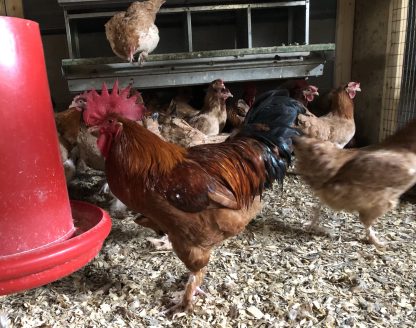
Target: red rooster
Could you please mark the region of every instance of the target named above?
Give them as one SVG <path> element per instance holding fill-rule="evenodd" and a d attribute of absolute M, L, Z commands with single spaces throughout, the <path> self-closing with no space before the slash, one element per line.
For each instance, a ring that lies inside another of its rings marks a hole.
<path fill-rule="evenodd" d="M 84 119 L 89 126 L 97 128 L 99 132 L 98 145 L 105 158 L 105 171 L 111 191 L 130 208 L 145 215 L 153 229 L 166 232 L 175 252 L 191 273 L 181 302 L 173 307 L 169 313 L 192 309 L 192 299 L 202 283 L 213 247 L 230 237 L 240 233 L 261 209 L 260 197 L 264 188 L 270 187 L 275 180 L 282 181 L 291 158 L 291 137 L 298 134 L 291 126 L 298 113 L 304 109 L 298 102 L 288 97 L 282 97 L 276 89 L 264 94 L 248 114 L 245 124 L 240 131 L 222 143 L 200 145 L 188 148 L 166 142 L 136 122 L 142 115 L 142 108 L 130 105 L 124 97 L 118 97 L 119 93 L 116 82 L 110 95 L 105 85 L 100 96 L 95 90 L 88 93 Z M 287 107 L 286 111 L 273 109 L 279 107 Z M 120 94 L 128 93 L 125 88 Z"/>

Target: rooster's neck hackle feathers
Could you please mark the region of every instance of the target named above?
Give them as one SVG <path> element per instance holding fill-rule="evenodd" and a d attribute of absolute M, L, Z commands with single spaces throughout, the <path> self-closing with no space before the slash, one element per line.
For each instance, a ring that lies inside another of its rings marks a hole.
<path fill-rule="evenodd" d="M 131 173 L 136 177 L 154 177 L 163 176 L 170 173 L 173 167 L 184 160 L 186 152 L 185 148 L 174 144 L 163 141 L 159 137 L 137 123 L 119 117 L 117 120 L 123 124 L 122 131 L 114 144 L 115 149 L 114 156 L 125 162 L 127 169 L 124 171 Z"/>

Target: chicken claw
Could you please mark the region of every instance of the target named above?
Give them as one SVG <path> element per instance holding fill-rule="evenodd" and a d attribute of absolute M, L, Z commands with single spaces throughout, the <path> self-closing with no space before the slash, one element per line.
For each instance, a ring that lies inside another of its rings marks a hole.
<path fill-rule="evenodd" d="M 150 237 L 146 238 L 155 248 L 157 250 L 172 250 L 172 246 L 169 240 L 168 235 L 164 235 L 163 237 L 159 239 Z"/>
<path fill-rule="evenodd" d="M 306 227 L 309 232 L 319 235 L 327 236 L 331 238 L 333 238 L 333 232 L 329 229 L 323 227 L 319 225 L 320 218 L 321 214 L 321 207 L 322 206 L 318 205 L 313 209 L 313 214 L 311 220 L 307 225 Z"/>
<path fill-rule="evenodd" d="M 144 61 L 148 58 L 148 53 L 144 51 L 143 52 L 142 51 L 138 57 L 138 62 L 139 66 L 143 66 Z"/>
<path fill-rule="evenodd" d="M 200 295 L 206 297 L 209 295 L 203 290 L 199 287 L 198 286 L 195 290 L 194 295 Z"/>
<path fill-rule="evenodd" d="M 175 317 L 183 313 L 191 312 L 193 310 L 193 306 L 192 302 L 186 303 L 188 304 L 183 304 L 183 302 L 178 302 L 180 303 L 176 304 L 168 309 L 164 311 L 161 312 L 162 315 L 165 315 L 172 316 L 172 319 L 175 319 Z"/>
<path fill-rule="evenodd" d="M 193 299 L 194 295 L 202 294 L 206 296 L 207 295 L 200 287 L 201 284 L 205 275 L 206 269 L 204 268 L 191 274 L 186 285 L 185 290 L 182 297 L 182 300 L 178 303 L 162 313 L 164 314 L 173 315 L 173 319 L 178 314 L 187 312 L 192 311 L 193 307 Z"/>
<path fill-rule="evenodd" d="M 369 242 L 375 246 L 376 248 L 381 249 L 385 248 L 387 246 L 387 242 L 383 242 L 379 239 L 377 237 L 373 228 L 371 226 L 366 228 L 366 232 L 367 236 Z"/>

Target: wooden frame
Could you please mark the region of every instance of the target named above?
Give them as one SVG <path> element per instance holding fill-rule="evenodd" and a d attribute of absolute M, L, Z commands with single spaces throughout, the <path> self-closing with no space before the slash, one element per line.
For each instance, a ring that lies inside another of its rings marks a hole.
<path fill-rule="evenodd" d="M 354 29 L 355 7 L 355 0 L 337 0 L 336 32 L 336 41 L 335 64 L 334 83 L 334 87 L 337 87 L 342 84 L 351 81 L 352 54 L 353 50 L 353 37 Z"/>
<path fill-rule="evenodd" d="M 22 0 L 0 0 L 0 15 L 6 16 L 10 16 L 23 18 L 24 17 L 23 6 Z"/>
<path fill-rule="evenodd" d="M 6 14 L 6 7 L 5 2 L 4 0 L 0 0 L 0 14 L 1 16 L 5 16 Z"/>

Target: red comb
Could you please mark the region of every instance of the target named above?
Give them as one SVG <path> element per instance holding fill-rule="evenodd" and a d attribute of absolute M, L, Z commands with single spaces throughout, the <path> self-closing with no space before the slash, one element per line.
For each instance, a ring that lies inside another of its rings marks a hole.
<path fill-rule="evenodd" d="M 84 121 L 89 126 L 99 125 L 108 115 L 117 114 L 125 118 L 136 121 L 142 118 L 145 109 L 144 105 L 136 103 L 138 95 L 130 95 L 131 86 L 130 85 L 120 91 L 118 85 L 118 80 L 116 80 L 110 93 L 105 83 L 103 83 L 101 94 L 100 94 L 95 90 L 91 90 L 83 93 L 83 97 L 86 101 L 85 109 L 83 115 Z"/>
<path fill-rule="evenodd" d="M 257 93 L 257 89 L 255 84 L 253 83 L 247 82 L 249 83 L 245 83 L 243 91 L 243 94 L 245 94 L 250 97 L 255 97 Z"/>

